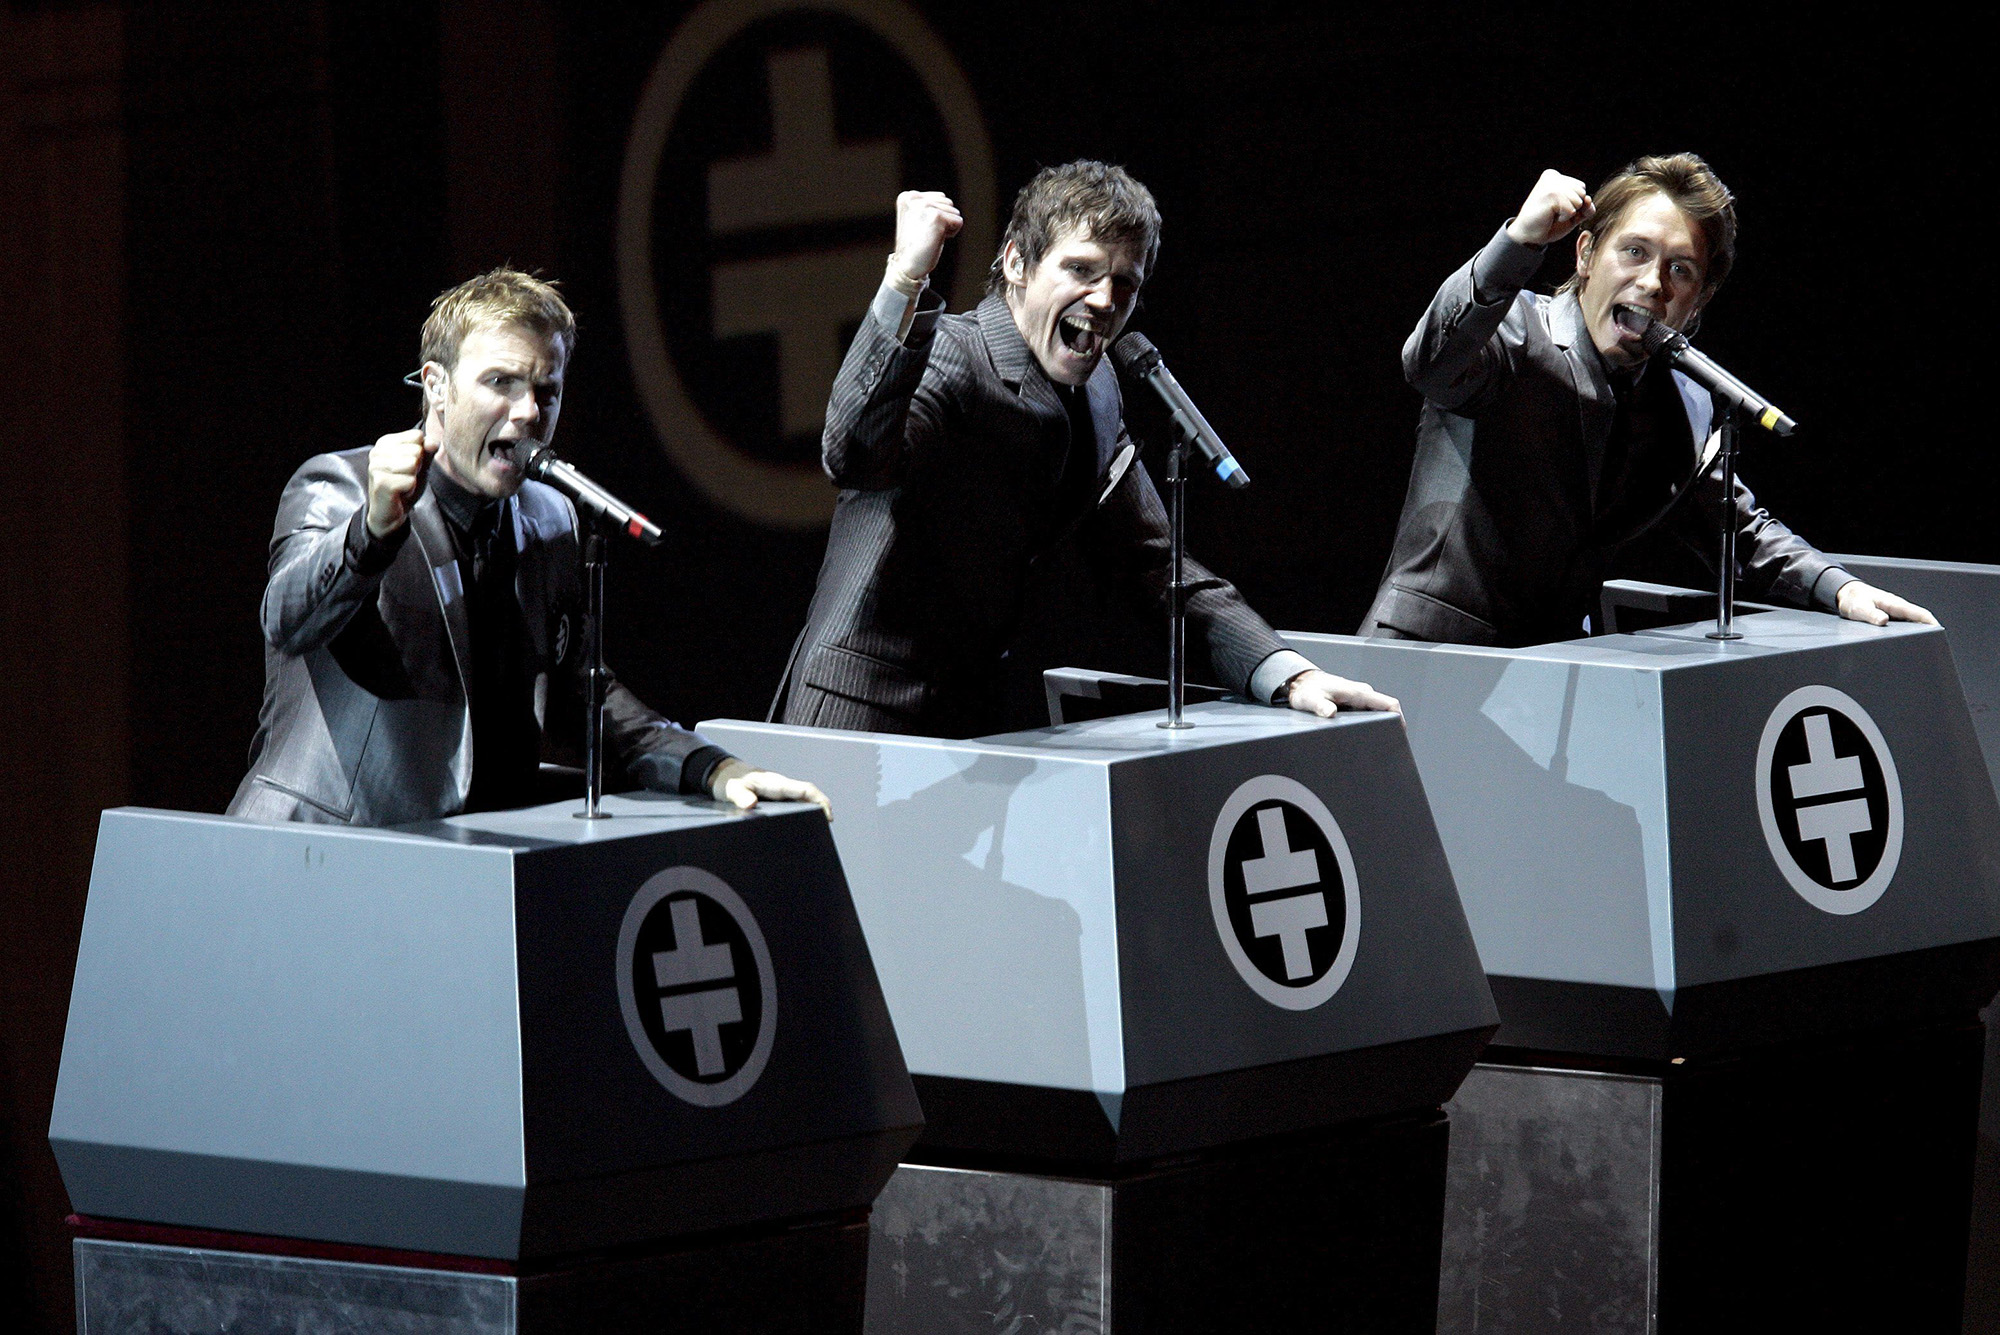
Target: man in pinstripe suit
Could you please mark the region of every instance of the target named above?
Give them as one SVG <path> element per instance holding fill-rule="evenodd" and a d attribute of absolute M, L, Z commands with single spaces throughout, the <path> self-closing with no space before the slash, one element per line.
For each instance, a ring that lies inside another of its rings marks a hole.
<path fill-rule="evenodd" d="M 1018 623 L 1029 569 L 1074 528 L 1092 565 L 1162 608 L 1170 574 L 1165 510 L 1125 431 L 1117 376 L 1102 355 L 1122 330 L 1157 254 L 1160 219 L 1150 191 L 1118 167 L 1083 160 L 1041 171 L 1019 195 L 982 304 L 973 312 L 946 316 L 927 279 L 962 220 L 951 200 L 936 192 L 905 192 L 898 200 L 897 243 L 881 288 L 850 348 L 832 391 L 823 438 L 823 466 L 841 491 L 816 592 L 780 699 L 787 724 L 965 738 L 999 730 L 997 669 Z M 1284 646 L 1230 584 L 1190 561 L 1188 617 L 1220 681 L 1251 698 L 1329 716 L 1340 707 L 1396 710 L 1394 699 L 1321 671 Z"/>

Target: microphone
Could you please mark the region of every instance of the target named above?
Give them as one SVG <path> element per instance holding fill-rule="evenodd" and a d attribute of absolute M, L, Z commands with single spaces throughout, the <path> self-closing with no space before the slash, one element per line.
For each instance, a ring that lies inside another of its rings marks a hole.
<path fill-rule="evenodd" d="M 1197 446 L 1218 477 L 1234 489 L 1248 487 L 1250 479 L 1164 363 L 1161 354 L 1145 335 L 1133 331 L 1121 337 L 1111 350 L 1112 359 L 1119 370 L 1150 385 L 1165 404 L 1177 429 Z"/>
<path fill-rule="evenodd" d="M 1707 389 L 1726 405 L 1739 409 L 1751 419 L 1780 436 L 1790 436 L 1796 428 L 1797 422 L 1691 345 L 1685 335 L 1663 322 L 1646 315 L 1647 324 L 1641 331 L 1642 342 L 1649 356 L 1664 352 L 1673 366 Z M 1645 314 L 1622 306 L 1618 317 Z"/>
<path fill-rule="evenodd" d="M 664 538 L 662 530 L 645 516 L 621 501 L 557 455 L 552 446 L 542 444 L 534 447 L 522 471 L 527 478 L 541 482 L 559 491 L 591 515 L 650 546 L 658 546 Z"/>

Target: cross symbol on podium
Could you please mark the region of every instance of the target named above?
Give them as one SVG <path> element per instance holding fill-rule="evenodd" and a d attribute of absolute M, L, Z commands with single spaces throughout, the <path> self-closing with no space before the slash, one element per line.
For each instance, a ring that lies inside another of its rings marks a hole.
<path fill-rule="evenodd" d="M 1853 791 L 1865 787 L 1859 756 L 1838 756 L 1826 712 L 1818 712 L 1805 716 L 1803 724 L 1808 750 L 1808 762 L 1787 767 L 1793 798 L 1797 800 Z M 1795 815 L 1801 840 L 1824 842 L 1831 879 L 1837 883 L 1857 880 L 1852 838 L 1873 828 L 1865 796 L 1797 808 Z"/>
<path fill-rule="evenodd" d="M 727 982 L 736 976 L 730 945 L 705 942 L 696 899 L 684 897 L 669 904 L 675 944 L 673 950 L 655 952 L 652 957 L 655 980 L 661 990 L 708 982 Z M 721 1026 L 742 1021 L 740 994 L 734 985 L 660 996 L 659 1003 L 662 1022 L 668 1034 L 687 1030 L 693 1044 L 698 1072 L 705 1077 L 721 1074 L 725 1067 L 720 1036 Z"/>
<path fill-rule="evenodd" d="M 1316 851 L 1291 849 L 1282 807 L 1271 806 L 1256 812 L 1263 855 L 1241 864 L 1246 897 L 1254 899 L 1288 889 L 1319 885 L 1321 879 Z M 1258 937 L 1278 936 L 1288 979 L 1309 978 L 1313 972 L 1307 937 L 1309 930 L 1326 927 L 1329 921 L 1323 892 L 1315 892 L 1252 903 L 1250 911 L 1253 930 Z"/>

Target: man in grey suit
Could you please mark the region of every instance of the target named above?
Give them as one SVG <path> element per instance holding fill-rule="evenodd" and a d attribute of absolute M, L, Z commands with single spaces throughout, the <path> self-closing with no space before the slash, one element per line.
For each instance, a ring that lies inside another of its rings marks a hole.
<path fill-rule="evenodd" d="M 1747 593 L 1880 625 L 1893 618 L 1936 624 L 1927 611 L 1853 578 L 1759 506 L 1740 480 L 1728 498 L 1709 444 L 1713 409 L 1708 394 L 1678 372 L 1648 371 L 1641 314 L 1688 332 L 1734 264 L 1736 225 L 1733 197 L 1700 157 L 1684 154 L 1638 159 L 1590 195 L 1580 180 L 1546 170 L 1516 216 L 1442 286 L 1402 351 L 1406 376 L 1425 398 L 1411 479 L 1386 575 L 1361 631 L 1376 636 L 1514 647 L 1577 638 L 1619 547 L 1661 522 L 1708 561 L 1725 518 L 1737 525 L 1743 587 Z M 1576 229 L 1575 273 L 1552 298 L 1526 292 L 1548 247 Z"/>
<path fill-rule="evenodd" d="M 991 274 L 988 296 L 974 312 L 946 316 L 927 279 L 962 219 L 949 198 L 934 192 L 906 192 L 898 198 L 896 244 L 883 282 L 835 380 L 825 424 L 822 462 L 840 494 L 814 599 L 780 698 L 785 723 L 965 738 L 999 730 L 997 668 L 1019 623 L 1029 571 L 1073 528 L 1090 563 L 1155 608 L 1167 598 L 1169 551 L 1165 512 L 1125 430 L 1117 377 L 1102 355 L 1123 329 L 1157 255 L 1160 219 L 1150 191 L 1117 166 L 1081 161 L 1043 170 L 1020 193 Z M 1319 670 L 1283 645 L 1230 584 L 1190 562 L 1189 622 L 1223 684 L 1252 698 L 1330 716 L 1339 708 L 1396 709 L 1395 700 Z"/>
<path fill-rule="evenodd" d="M 569 499 L 520 473 L 531 450 L 555 432 L 575 329 L 573 315 L 551 284 L 512 270 L 495 270 L 440 295 L 423 330 L 421 379 L 427 407 L 420 427 L 381 437 L 374 446 L 310 458 L 292 477 L 280 500 L 262 609 L 267 685 L 249 768 L 228 813 L 260 820 L 388 825 L 527 804 L 547 795 L 539 777 L 544 753 L 573 758 L 581 744 L 585 697 L 578 520 Z M 652 712 L 615 681 L 606 696 L 606 764 L 633 784 L 753 805 L 760 797 L 827 802 L 816 787 L 754 768 Z"/>

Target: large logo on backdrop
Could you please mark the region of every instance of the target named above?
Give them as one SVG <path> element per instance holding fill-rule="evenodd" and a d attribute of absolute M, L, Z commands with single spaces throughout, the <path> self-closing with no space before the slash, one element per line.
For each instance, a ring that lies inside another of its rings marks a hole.
<path fill-rule="evenodd" d="M 1356 953 L 1360 920 L 1359 886 L 1347 841 L 1326 806 L 1306 786 L 1284 776 L 1266 775 L 1244 781 L 1224 804 L 1213 829 L 1208 867 L 1211 905 L 1222 947 L 1241 977 L 1258 996 L 1285 1009 L 1308 1010 L 1329 1000 L 1346 980 Z"/>
<path fill-rule="evenodd" d="M 828 522 L 836 496 L 818 465 L 818 446 L 828 394 L 845 347 L 877 289 L 893 242 L 895 197 L 904 188 L 944 189 L 958 202 L 967 222 L 934 280 L 962 309 L 976 303 L 995 244 L 993 159 L 981 113 L 968 82 L 937 34 L 902 0 L 709 0 L 682 23 L 657 61 L 636 110 L 621 178 L 616 252 L 622 312 L 636 386 L 668 456 L 713 502 L 772 528 L 811 528 Z"/>
<path fill-rule="evenodd" d="M 1800 687 L 1782 699 L 1764 726 L 1756 762 L 1756 791 L 1762 827 L 1773 858 L 1790 885 L 1811 905 L 1833 914 L 1856 914 L 1877 902 L 1894 876 L 1903 838 L 1903 800 L 1895 764 L 1884 737 L 1868 713 L 1849 696 L 1828 686 Z"/>
<path fill-rule="evenodd" d="M 667 1090 L 687 1102 L 712 1108 L 736 1101 L 755 1084 L 769 1058 L 775 1030 L 777 1003 L 773 968 L 767 944 L 749 907 L 723 880 L 701 869 L 684 866 L 663 870 L 647 880 L 630 903 L 621 927 L 617 958 L 618 993 L 628 1034 L 642 1063 Z"/>

